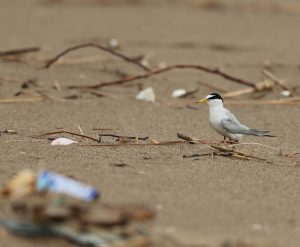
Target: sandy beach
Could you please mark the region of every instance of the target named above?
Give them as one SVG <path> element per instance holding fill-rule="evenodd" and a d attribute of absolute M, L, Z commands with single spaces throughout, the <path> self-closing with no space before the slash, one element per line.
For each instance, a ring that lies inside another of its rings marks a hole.
<path fill-rule="evenodd" d="M 79 133 L 97 138 L 99 134 L 114 134 L 124 136 L 148 136 L 151 143 L 178 141 L 177 132 L 203 140 L 221 141 L 222 137 L 215 133 L 208 124 L 208 105 L 195 105 L 195 101 L 218 89 L 221 94 L 247 87 L 216 75 L 193 69 L 179 69 L 124 84 L 93 89 L 69 89 L 70 86 L 90 85 L 119 79 L 123 76 L 142 74 L 144 70 L 108 53 L 91 47 L 72 52 L 47 69 L 41 69 L 47 60 L 69 47 L 90 42 L 107 46 L 112 39 L 116 39 L 121 46 L 117 51 L 130 57 L 143 56 L 151 68 L 175 64 L 198 64 L 214 68 L 219 67 L 228 74 L 254 82 L 263 81 L 262 70 L 266 68 L 279 78 L 285 81 L 285 85 L 299 95 L 300 12 L 296 12 L 298 5 L 286 5 L 281 9 L 271 8 L 273 1 L 266 1 L 267 6 L 255 5 L 245 1 L 235 1 L 230 5 L 206 5 L 201 1 L 152 1 L 11 1 L 1 0 L 0 5 L 0 51 L 39 46 L 40 51 L 26 54 L 18 60 L 11 57 L 0 57 L 0 129 L 3 133 L 0 137 L 0 180 L 2 185 L 18 172 L 26 168 L 34 170 L 47 169 L 72 177 L 98 188 L 101 192 L 101 200 L 108 203 L 141 203 L 153 207 L 158 214 L 152 228 L 154 236 L 169 236 L 176 239 L 178 246 L 219 246 L 227 240 L 249 241 L 249 246 L 282 246 L 297 247 L 300 243 L 300 189 L 299 185 L 300 147 L 300 117 L 299 104 L 267 104 L 258 102 L 285 98 L 279 93 L 283 90 L 277 86 L 271 90 L 225 99 L 225 105 L 244 123 L 251 127 L 270 130 L 277 138 L 245 137 L 235 149 L 258 158 L 243 159 L 231 157 L 206 155 L 212 152 L 210 145 L 182 143 L 161 145 L 142 145 L 92 146 L 83 144 L 98 144 L 86 139 L 66 134 L 57 134 L 80 142 L 67 146 L 51 146 L 47 136 L 36 138 L 40 134 L 64 130 Z M 50 239 L 45 244 L 43 239 L 33 241 L 8 234 L 2 229 L 0 233 L 0 246 L 45 246 L 72 245 L 66 242 Z M 139 90 L 152 87 L 157 98 L 154 103 L 136 100 Z M 185 98 L 173 98 L 171 92 L 181 88 L 196 92 Z M 19 99 L 32 98 L 32 102 L 1 102 L 5 99 Z M 115 138 L 103 137 L 104 142 L 115 144 Z M 207 154 L 199 157 L 183 158 L 193 154 Z M 253 102 L 248 104 L 236 103 L 240 100 Z M 15 134 L 5 133 L 4 130 L 15 130 Z"/>

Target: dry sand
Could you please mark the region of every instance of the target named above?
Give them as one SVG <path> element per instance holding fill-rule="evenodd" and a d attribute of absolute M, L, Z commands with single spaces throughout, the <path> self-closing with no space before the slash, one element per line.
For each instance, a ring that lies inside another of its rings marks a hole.
<path fill-rule="evenodd" d="M 273 72 L 280 78 L 284 78 L 290 87 L 299 85 L 300 15 L 293 13 L 231 9 L 208 9 L 177 3 L 151 3 L 103 5 L 94 3 L 88 4 L 66 2 L 51 4 L 41 1 L 2 1 L 0 11 L 0 49 L 5 50 L 39 45 L 43 50 L 37 54 L 31 54 L 33 63 L 0 61 L 0 76 L 15 78 L 17 82 L 0 81 L 0 99 L 9 98 L 19 91 L 24 80 L 38 78 L 38 86 L 30 86 L 22 97 L 29 97 L 39 90 L 53 97 L 43 102 L 0 104 L 0 130 L 11 129 L 19 133 L 14 135 L 4 134 L 0 135 L 0 178 L 1 184 L 7 181 L 12 175 L 25 168 L 36 170 L 44 168 L 75 177 L 100 189 L 103 201 L 121 203 L 142 202 L 158 209 L 158 216 L 153 229 L 159 235 L 170 234 L 183 243 L 204 244 L 215 247 L 227 239 L 242 239 L 265 242 L 275 246 L 285 246 L 296 247 L 300 245 L 300 222 L 299 175 L 300 155 L 288 158 L 279 154 L 299 152 L 299 126 L 300 116 L 299 105 L 227 105 L 241 121 L 252 127 L 271 130 L 278 138 L 263 138 L 245 137 L 242 142 L 259 142 L 275 149 L 252 145 L 241 145 L 238 149 L 269 160 L 269 162 L 253 160 L 247 161 L 222 157 L 203 156 L 198 159 L 184 159 L 183 155 L 207 152 L 209 146 L 187 144 L 164 146 L 85 147 L 77 145 L 62 147 L 51 147 L 47 138 L 33 139 L 33 135 L 63 129 L 78 132 L 79 125 L 85 134 L 96 137 L 98 133 L 113 133 L 122 135 L 147 136 L 160 141 L 177 140 L 176 133 L 181 132 L 197 138 L 217 140 L 221 138 L 208 125 L 208 110 L 205 105 L 195 109 L 186 108 L 196 99 L 206 95 L 213 90 L 196 83 L 202 81 L 229 90 L 241 88 L 238 84 L 226 81 L 219 77 L 192 70 L 176 71 L 139 81 L 144 87 L 153 86 L 157 97 L 155 104 L 138 101 L 134 98 L 140 89 L 138 83 L 134 82 L 124 86 L 109 87 L 97 90 L 107 96 L 100 98 L 82 91 L 66 89 L 68 85 L 91 84 L 116 78 L 115 69 L 131 74 L 141 73 L 140 69 L 108 54 L 91 48 L 77 51 L 67 56 L 64 61 L 93 56 L 96 61 L 54 65 L 50 70 L 40 70 L 42 59 L 51 57 L 69 46 L 91 41 L 104 44 L 109 39 L 115 37 L 121 41 L 123 53 L 130 55 L 146 54 L 153 65 L 161 62 L 172 63 L 191 63 L 222 67 L 229 73 L 254 81 L 260 81 L 263 64 L 269 61 L 273 65 Z M 1 230 L 0 246 L 33 246 L 22 239 L 9 237 Z M 194 98 L 174 99 L 170 95 L 176 88 L 199 89 Z M 79 98 L 62 101 L 58 98 L 76 94 Z M 55 80 L 61 85 L 61 93 L 53 88 Z M 279 98 L 278 90 L 264 98 Z M 111 131 L 96 131 L 92 128 L 109 128 Z M 128 164 L 124 167 L 115 167 L 116 162 Z M 57 242 L 49 241 L 47 245 L 57 247 Z"/>

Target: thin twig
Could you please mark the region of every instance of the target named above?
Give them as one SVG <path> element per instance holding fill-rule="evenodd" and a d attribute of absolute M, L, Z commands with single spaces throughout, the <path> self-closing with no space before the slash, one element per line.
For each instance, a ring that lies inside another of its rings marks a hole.
<path fill-rule="evenodd" d="M 81 126 L 79 124 L 78 128 L 81 135 L 83 135 L 83 132 Z"/>
<path fill-rule="evenodd" d="M 87 146 L 104 147 L 111 147 L 116 146 L 120 147 L 127 146 L 161 146 L 168 145 L 185 144 L 189 144 L 185 141 L 163 141 L 165 142 L 151 143 L 131 143 L 113 144 L 84 144 L 79 146 Z"/>
<path fill-rule="evenodd" d="M 236 150 L 233 148 L 226 147 L 217 145 L 215 144 L 211 144 L 210 146 L 213 150 L 213 151 L 212 155 L 216 155 L 228 157 L 232 157 L 249 160 L 251 158 L 252 158 L 265 161 L 266 159 L 261 158 L 251 155 L 246 154 Z M 194 144 L 196 143 L 200 143 L 205 144 L 212 143 L 214 142 L 205 141 L 193 138 L 180 133 L 177 133 L 177 137 L 184 140 Z M 191 156 L 185 155 L 187 156 L 183 156 L 183 158 L 196 157 L 203 156 L 207 155 L 207 153 L 205 154 L 200 154 L 202 155 L 195 154 Z M 217 149 L 217 153 L 216 151 Z"/>
<path fill-rule="evenodd" d="M 40 90 L 36 90 L 36 92 L 40 94 L 42 98 L 43 97 L 46 99 L 54 100 L 62 102 L 66 102 L 68 100 L 61 98 L 49 95 L 45 93 Z"/>
<path fill-rule="evenodd" d="M 226 104 L 239 105 L 251 104 L 256 105 L 264 105 L 262 104 L 269 105 L 278 105 L 276 104 L 289 105 L 300 104 L 300 97 L 295 97 L 291 98 L 287 98 L 275 100 L 242 100 L 230 101 L 226 101 Z"/>
<path fill-rule="evenodd" d="M 118 139 L 122 139 L 122 138 L 126 139 L 141 140 L 148 140 L 149 138 L 148 136 L 144 137 L 128 136 L 124 136 L 113 134 L 99 134 L 99 140 L 101 143 L 101 138 L 104 137 L 113 137 Z"/>
<path fill-rule="evenodd" d="M 57 134 L 68 134 L 81 137 L 86 138 L 92 140 L 96 142 L 99 142 L 99 140 L 95 138 L 89 136 L 76 133 L 68 131 L 56 131 L 54 132 L 50 132 L 42 134 L 35 136 L 32 137 L 36 138 L 50 135 Z"/>
<path fill-rule="evenodd" d="M 85 44 L 77 45 L 69 48 L 63 51 L 53 58 L 47 61 L 44 67 L 48 69 L 54 63 L 60 58 L 70 52 L 75 50 L 88 47 L 92 47 L 105 51 L 126 61 L 130 63 L 132 63 L 143 69 L 145 71 L 149 71 L 150 69 L 142 64 L 139 60 L 138 58 L 131 58 L 125 55 L 118 52 L 113 49 L 100 45 L 92 43 L 87 43 Z"/>
<path fill-rule="evenodd" d="M 224 147 L 223 147 L 216 145 L 211 145 L 212 148 L 220 151 L 226 154 L 228 154 L 228 156 L 236 157 L 237 158 L 246 159 L 253 158 L 259 160 L 266 161 L 266 159 L 254 156 L 254 155 L 245 154 L 245 153 L 238 151 L 237 150 Z M 218 155 L 221 155 L 219 152 Z"/>
<path fill-rule="evenodd" d="M 78 85 L 69 86 L 70 89 L 83 88 L 95 89 L 103 87 L 124 84 L 133 81 L 141 79 L 145 79 L 152 76 L 170 71 L 176 69 L 194 69 L 203 71 L 211 74 L 215 74 L 220 76 L 226 79 L 237 83 L 255 88 L 256 87 L 256 83 L 252 82 L 233 76 L 222 71 L 218 68 L 209 68 L 201 65 L 183 64 L 173 64 L 175 65 L 170 65 L 166 67 L 147 71 L 146 73 L 133 76 L 128 76 L 124 78 L 116 80 L 98 83 L 99 84 L 87 85 L 82 85 L 78 86 Z"/>
<path fill-rule="evenodd" d="M 35 96 L 35 97 L 19 98 L 12 98 L 0 99 L 0 104 L 17 103 L 37 102 L 45 100 L 45 97 L 43 96 Z"/>
<path fill-rule="evenodd" d="M 0 76 L 0 80 L 6 81 L 7 82 L 18 83 L 21 81 L 7 76 Z"/>
<path fill-rule="evenodd" d="M 196 143 L 196 139 L 194 138 L 192 138 L 181 133 L 177 133 L 177 137 L 186 141 L 190 143 L 194 143 L 192 144 Z"/>
<path fill-rule="evenodd" d="M 181 133 L 177 133 L 177 137 L 188 142 L 192 144 L 200 143 L 202 144 L 206 144 L 213 143 L 213 142 L 208 140 L 204 140 L 193 138 Z"/>
<path fill-rule="evenodd" d="M 114 129 L 104 128 L 94 128 L 91 130 L 98 131 L 111 131 Z"/>
<path fill-rule="evenodd" d="M 106 95 L 102 93 L 94 91 L 87 90 L 84 92 L 87 92 L 91 94 L 92 95 L 94 95 L 101 98 L 101 97 L 105 97 Z"/>
<path fill-rule="evenodd" d="M 226 93 L 224 94 L 223 95 L 224 98 L 230 98 L 239 96 L 247 94 L 250 94 L 255 92 L 259 92 L 263 91 L 270 90 L 274 87 L 274 83 L 270 81 L 266 80 L 265 81 L 255 84 L 255 87 L 239 89 L 235 91 Z"/>
<path fill-rule="evenodd" d="M 297 155 L 300 155 L 300 152 L 295 152 L 297 153 L 290 153 L 285 155 L 286 157 L 291 158 Z"/>
<path fill-rule="evenodd" d="M 264 75 L 280 87 L 284 90 L 286 90 L 290 92 L 291 94 L 291 90 L 285 85 L 285 81 L 282 80 L 277 78 L 274 74 L 269 71 L 265 69 L 262 71 L 263 75 Z"/>
<path fill-rule="evenodd" d="M 27 53 L 36 52 L 40 51 L 40 47 L 32 47 L 28 48 L 24 48 L 11 50 L 4 51 L 0 51 L 0 57 L 10 56 L 21 55 Z"/>
<path fill-rule="evenodd" d="M 204 156 L 211 156 L 211 153 L 204 153 L 202 154 L 195 154 L 187 155 L 183 155 L 183 158 L 196 158 Z"/>

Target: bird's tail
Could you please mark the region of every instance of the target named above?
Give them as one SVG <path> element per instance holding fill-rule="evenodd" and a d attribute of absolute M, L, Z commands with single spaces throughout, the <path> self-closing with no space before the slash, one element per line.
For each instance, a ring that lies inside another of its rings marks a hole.
<path fill-rule="evenodd" d="M 248 130 L 247 135 L 263 136 L 268 137 L 277 137 L 275 136 L 270 134 L 270 131 L 265 131 L 253 129 L 249 129 L 249 132 Z"/>

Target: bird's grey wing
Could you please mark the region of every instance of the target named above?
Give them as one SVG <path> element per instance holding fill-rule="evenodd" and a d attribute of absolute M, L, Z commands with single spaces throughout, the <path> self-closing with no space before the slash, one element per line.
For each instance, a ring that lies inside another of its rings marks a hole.
<path fill-rule="evenodd" d="M 248 134 L 249 128 L 246 126 L 240 123 L 234 115 L 229 112 L 228 112 L 227 116 L 221 122 L 221 126 L 227 131 L 233 134 Z"/>

